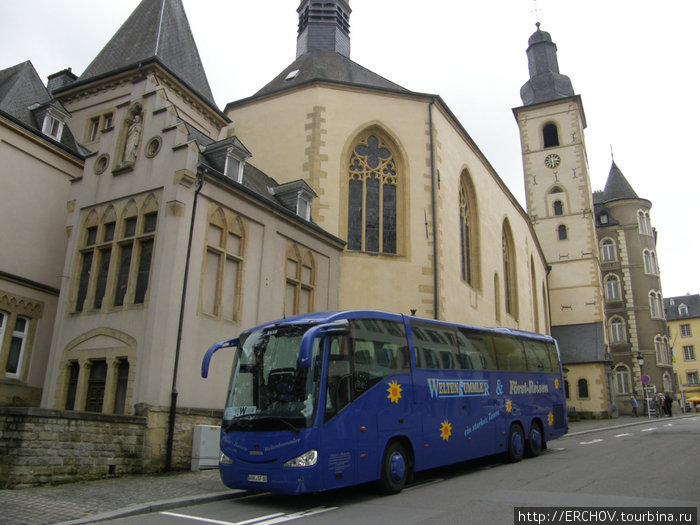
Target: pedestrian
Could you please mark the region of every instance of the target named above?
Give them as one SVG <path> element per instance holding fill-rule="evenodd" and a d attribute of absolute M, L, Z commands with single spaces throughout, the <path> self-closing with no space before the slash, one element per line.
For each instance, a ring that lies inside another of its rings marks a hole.
<path fill-rule="evenodd" d="M 663 404 L 663 394 L 660 393 L 654 396 L 655 417 L 659 418 L 660 417 L 662 416 Z"/>
<path fill-rule="evenodd" d="M 669 393 L 666 393 L 665 396 L 664 400 L 664 404 L 666 409 L 666 412 L 669 417 L 672 417 L 672 403 L 673 401 Z"/>
<path fill-rule="evenodd" d="M 633 417 L 638 417 L 638 411 L 637 413 L 638 406 L 638 402 L 635 396 L 633 394 L 630 401 L 631 401 Z"/>

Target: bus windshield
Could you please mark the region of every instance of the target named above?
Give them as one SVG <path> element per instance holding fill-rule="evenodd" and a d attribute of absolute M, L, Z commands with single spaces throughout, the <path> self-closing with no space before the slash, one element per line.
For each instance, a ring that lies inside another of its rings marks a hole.
<path fill-rule="evenodd" d="M 234 362 L 224 411 L 223 430 L 264 431 L 292 430 L 296 432 L 312 426 L 320 380 L 320 364 L 318 339 L 314 344 L 311 367 L 300 368 L 297 364 L 302 336 L 309 326 L 279 326 L 253 331 L 241 340 Z"/>

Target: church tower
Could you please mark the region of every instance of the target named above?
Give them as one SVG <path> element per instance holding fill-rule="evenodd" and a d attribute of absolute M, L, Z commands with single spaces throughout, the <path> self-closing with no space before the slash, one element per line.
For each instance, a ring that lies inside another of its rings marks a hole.
<path fill-rule="evenodd" d="M 297 58 L 303 54 L 317 50 L 334 51 L 349 59 L 350 53 L 350 30 L 349 19 L 351 10 L 347 1 L 343 0 L 338 0 L 319 2 L 314 2 L 310 0 L 303 0 L 297 10 L 299 18 L 297 45 Z"/>
<path fill-rule="evenodd" d="M 551 314 L 552 335 L 558 339 L 563 362 L 568 371 L 569 403 L 579 411 L 606 414 L 611 406 L 609 373 L 605 365 L 607 349 L 604 326 L 604 313 L 592 196 L 584 137 L 586 122 L 581 97 L 575 94 L 570 79 L 559 73 L 556 46 L 548 33 L 541 30 L 538 22 L 537 29 L 530 38 L 527 53 L 530 78 L 522 87 L 520 93 L 523 105 L 513 110 L 519 126 L 525 182 L 527 210 L 551 270 L 548 279 Z"/>

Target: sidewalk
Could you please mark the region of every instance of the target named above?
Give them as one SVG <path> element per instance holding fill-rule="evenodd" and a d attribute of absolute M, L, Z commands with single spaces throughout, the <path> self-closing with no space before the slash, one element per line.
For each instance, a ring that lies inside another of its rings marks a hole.
<path fill-rule="evenodd" d="M 59 485 L 53 485 L 17 490 L 0 490 L 0 525 L 83 524 L 132 515 L 165 510 L 189 504 L 232 498 L 244 492 L 229 489 L 222 484 L 217 469 L 194 472 L 131 476 Z"/>
<path fill-rule="evenodd" d="M 226 488 L 220 481 L 218 470 L 204 470 L 197 472 L 182 472 L 167 474 L 132 476 L 63 485 L 45 486 L 20 490 L 0 490 L 0 525 L 34 525 L 49 524 L 74 525 L 90 523 L 126 516 L 164 510 L 184 505 L 231 498 L 246 493 Z M 670 421 L 683 417 L 698 417 L 700 414 L 688 414 L 666 418 L 655 418 L 622 416 L 616 419 L 602 420 L 585 420 L 569 423 L 569 435 L 581 435 L 608 429 Z"/>

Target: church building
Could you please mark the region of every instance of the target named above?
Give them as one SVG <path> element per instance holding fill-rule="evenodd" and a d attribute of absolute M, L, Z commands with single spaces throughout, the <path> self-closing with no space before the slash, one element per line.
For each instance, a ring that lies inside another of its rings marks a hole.
<path fill-rule="evenodd" d="M 31 446 L 19 430 L 0 483 L 5 486 L 189 467 L 193 426 L 219 424 L 231 360 L 221 355 L 208 380 L 200 378 L 200 361 L 207 346 L 261 323 L 300 313 L 339 309 L 377 309 L 467 324 L 551 333 L 560 341 L 573 408 L 600 415 L 613 413 L 614 389 L 602 282 L 615 269 L 601 266 L 596 235 L 604 208 L 612 220 L 623 220 L 611 200 L 594 204 L 585 157 L 583 107 L 568 78 L 558 73 L 556 49 L 548 34 L 537 29 L 527 50 L 531 77 L 521 91 L 524 106 L 514 110 L 521 133 L 528 208 L 524 210 L 440 95 L 410 91 L 350 60 L 350 6 L 348 0 L 299 1 L 296 59 L 253 95 L 217 108 L 181 0 L 143 0 L 80 76 L 67 69 L 51 76 L 45 88 L 29 62 L 0 71 L 0 161 L 25 179 L 23 188 L 3 169 L 3 214 L 13 218 L 37 210 L 21 231 L 0 220 L 3 237 L 19 250 L 3 251 L 0 276 L 1 404 L 0 426 L 12 421 L 60 429 L 43 446 L 67 455 L 37 481 L 12 457 Z M 100 459 L 90 458 L 62 441 L 78 431 L 110 451 Z M 634 351 L 648 355 L 649 346 L 636 345 L 619 354 L 619 365 L 634 372 Z M 631 327 L 633 307 L 615 314 Z M 619 246 L 622 233 L 599 230 Z"/>

